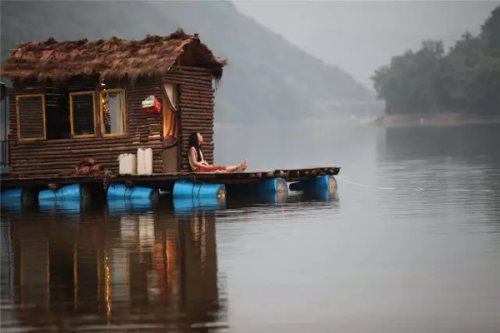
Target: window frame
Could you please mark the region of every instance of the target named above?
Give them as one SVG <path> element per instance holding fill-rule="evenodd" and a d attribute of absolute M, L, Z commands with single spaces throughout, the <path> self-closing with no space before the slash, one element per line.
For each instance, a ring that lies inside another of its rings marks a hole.
<path fill-rule="evenodd" d="M 95 92 L 93 91 L 81 91 L 79 92 L 75 92 L 69 93 L 70 111 L 70 115 L 71 137 L 74 138 L 90 138 L 95 137 L 97 136 L 96 125 L 96 119 L 95 96 Z M 73 96 L 80 96 L 83 95 L 92 95 L 93 118 L 94 132 L 94 134 L 75 135 L 74 130 L 74 121 L 73 114 L 74 116 L 73 100 Z"/>
<path fill-rule="evenodd" d="M 46 115 L 45 94 L 40 92 L 39 94 L 28 94 L 16 95 L 16 101 L 17 131 L 18 141 L 29 141 L 46 140 L 47 136 L 46 123 Z M 32 98 L 34 97 L 41 97 L 42 101 L 43 131 L 43 137 L 31 138 L 21 138 L 21 130 L 20 111 L 19 100 L 22 98 Z"/>
<path fill-rule="evenodd" d="M 126 90 L 122 88 L 117 88 L 115 89 L 106 89 L 107 94 L 114 93 L 122 93 L 124 112 L 124 132 L 120 133 L 113 133 L 107 134 L 105 133 L 104 120 L 103 100 L 104 96 L 103 97 L 104 90 L 100 90 L 100 100 L 99 98 L 100 106 L 100 112 L 101 132 L 103 137 L 111 137 L 128 136 L 128 119 L 126 99 Z"/>

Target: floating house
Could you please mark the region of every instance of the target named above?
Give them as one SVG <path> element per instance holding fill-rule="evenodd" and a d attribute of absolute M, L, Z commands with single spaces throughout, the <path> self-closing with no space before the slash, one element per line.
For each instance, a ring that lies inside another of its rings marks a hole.
<path fill-rule="evenodd" d="M 10 129 L 11 177 L 42 176 L 53 175 L 70 171 L 84 158 L 93 157 L 107 169 L 117 173 L 119 164 L 117 158 L 120 154 L 137 152 L 138 147 L 153 148 L 153 173 L 187 171 L 188 136 L 193 131 L 199 131 L 206 139 L 205 154 L 208 161 L 212 162 L 214 157 L 213 132 L 214 109 L 213 80 L 220 80 L 225 61 L 216 59 L 207 46 L 201 42 L 197 35 L 188 35 L 179 31 L 166 37 L 151 36 L 139 41 L 130 41 L 116 38 L 94 41 L 85 40 L 61 42 L 51 39 L 44 42 L 21 43 L 5 64 L 1 74 L 13 80 L 13 89 L 9 89 Z M 147 114 L 143 111 L 142 102 L 150 95 L 155 96 L 161 104 L 160 112 Z"/>
<path fill-rule="evenodd" d="M 108 197 L 150 197 L 159 190 L 173 191 L 174 197 L 211 196 L 223 197 L 227 189 L 268 193 L 289 192 L 288 182 L 295 182 L 293 189 L 302 190 L 321 188 L 336 188 L 335 176 L 340 168 L 334 167 L 230 173 L 192 174 L 188 162 L 189 136 L 195 130 L 205 137 L 204 156 L 210 164 L 214 159 L 214 88 L 221 78 L 226 61 L 217 59 L 207 46 L 201 42 L 197 34 L 189 35 L 179 30 L 168 36 L 149 36 L 142 40 L 132 41 L 116 38 L 94 41 L 83 40 L 59 42 L 51 38 L 44 42 L 21 42 L 5 63 L 0 75 L 11 79 L 12 88 L 8 89 L 9 129 L 9 177 L 2 181 L 3 197 L 17 199 L 30 192 L 40 200 L 83 197 L 82 184 L 101 183 Z M 137 153 L 138 160 L 143 148 L 152 157 L 149 170 L 146 174 L 120 173 L 120 157 Z M 148 100 L 153 102 L 151 108 L 145 104 Z"/>

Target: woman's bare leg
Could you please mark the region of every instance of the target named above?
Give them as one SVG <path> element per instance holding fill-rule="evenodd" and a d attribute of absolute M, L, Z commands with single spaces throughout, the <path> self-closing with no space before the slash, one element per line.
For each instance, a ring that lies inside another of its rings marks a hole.
<path fill-rule="evenodd" d="M 246 170 L 247 166 L 247 160 L 243 160 L 245 161 L 243 162 L 238 165 L 234 166 L 230 166 L 226 167 L 226 172 L 243 172 Z"/>
<path fill-rule="evenodd" d="M 239 165 L 234 165 L 236 166 L 230 166 L 226 167 L 225 172 L 236 172 L 238 171 L 240 167 Z"/>

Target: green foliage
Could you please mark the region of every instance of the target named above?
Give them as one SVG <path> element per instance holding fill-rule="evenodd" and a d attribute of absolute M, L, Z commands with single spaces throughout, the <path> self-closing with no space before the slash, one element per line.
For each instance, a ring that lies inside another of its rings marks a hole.
<path fill-rule="evenodd" d="M 201 39 L 218 57 L 229 59 L 216 98 L 216 120 L 220 122 L 258 122 L 270 120 L 299 120 L 306 117 L 323 116 L 327 111 L 315 106 L 330 102 L 370 100 L 369 92 L 350 76 L 337 67 L 326 65 L 257 23 L 252 19 L 239 13 L 232 3 L 225 1 L 163 1 L 159 2 L 127 1 L 41 1 L 23 2 L 1 1 L 1 21 L 2 49 L 15 47 L 14 41 L 28 41 L 45 40 L 51 36 L 59 40 L 109 38 L 113 36 L 131 39 L 142 39 L 148 34 L 166 35 L 181 27 L 186 33 L 199 33 Z"/>
<path fill-rule="evenodd" d="M 386 101 L 386 114 L 408 114 L 450 112 L 479 113 L 500 116 L 500 7 L 496 7 L 482 27 L 481 32 L 478 36 L 474 36 L 467 31 L 445 55 L 442 43 L 434 41 L 424 41 L 418 51 L 408 51 L 402 55 L 392 57 L 390 64 L 377 69 L 372 77 L 375 89 L 379 97 Z"/>

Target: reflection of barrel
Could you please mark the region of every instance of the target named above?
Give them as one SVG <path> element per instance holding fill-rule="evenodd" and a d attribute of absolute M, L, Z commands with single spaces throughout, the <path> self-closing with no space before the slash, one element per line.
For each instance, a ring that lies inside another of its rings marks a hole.
<path fill-rule="evenodd" d="M 147 211 L 151 209 L 153 204 L 151 199 L 147 198 L 137 199 L 125 199 L 119 198 L 121 199 L 108 199 L 107 202 L 108 209 L 110 213 L 125 212 L 133 210 L 136 211 Z"/>
<path fill-rule="evenodd" d="M 54 212 L 58 216 L 64 216 L 65 226 L 74 227 L 79 227 L 79 221 L 81 220 L 82 206 L 82 200 L 78 199 L 52 200 L 40 200 L 38 205 L 40 213 L 50 213 Z"/>
<path fill-rule="evenodd" d="M 188 181 L 180 180 L 175 183 L 173 190 L 173 194 L 174 198 L 223 198 L 225 195 L 225 186 L 222 184 L 213 184 L 195 183 Z"/>
<path fill-rule="evenodd" d="M 334 194 L 331 194 L 329 190 L 327 189 L 322 189 L 324 190 L 320 190 L 310 194 L 314 195 L 314 197 L 316 200 L 323 201 L 328 201 L 333 198 L 334 198 Z"/>
<path fill-rule="evenodd" d="M 74 184 L 72 185 L 65 186 L 56 190 L 52 189 L 40 191 L 38 197 L 39 201 L 48 200 L 68 200 L 81 199 L 82 195 L 82 190 L 80 184 Z"/>
<path fill-rule="evenodd" d="M 217 210 L 224 207 L 226 200 L 212 197 L 203 197 L 195 199 L 187 198 L 174 198 L 173 202 L 175 211 L 183 211 L 204 210 Z"/>
<path fill-rule="evenodd" d="M 225 198 L 204 197 L 195 199 L 187 198 L 174 198 L 173 202 L 174 206 L 175 214 L 178 218 L 188 218 L 201 212 L 205 213 L 209 212 L 213 213 L 218 210 L 224 208 L 225 204 Z"/>
<path fill-rule="evenodd" d="M 8 211 L 14 213 L 18 213 L 22 211 L 23 207 L 21 201 L 2 201 L 1 206 L 2 211 Z"/>
<path fill-rule="evenodd" d="M 281 193 L 276 192 L 272 193 L 273 192 L 269 192 L 267 193 L 261 193 L 259 197 L 265 203 L 272 203 L 277 204 L 286 202 L 286 200 L 288 196 L 288 192 L 279 192 Z"/>
<path fill-rule="evenodd" d="M 68 200 L 40 200 L 39 204 L 39 208 L 40 212 L 48 212 L 57 210 L 62 213 L 81 213 L 81 203 L 80 199 L 70 199 Z"/>
<path fill-rule="evenodd" d="M 158 191 L 154 189 L 150 188 L 140 187 L 135 187 L 129 188 L 122 184 L 113 184 L 108 187 L 107 195 L 108 199 L 158 199 Z"/>

